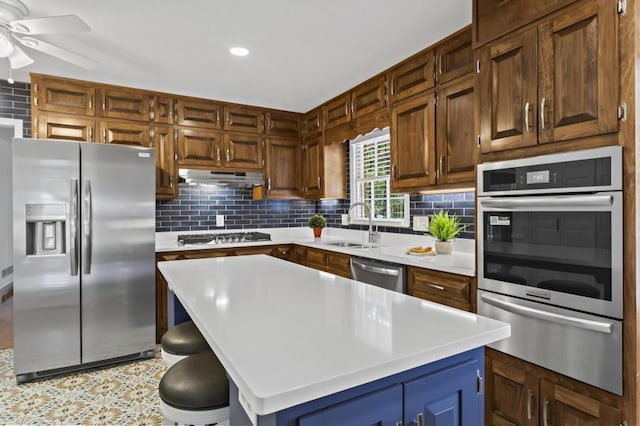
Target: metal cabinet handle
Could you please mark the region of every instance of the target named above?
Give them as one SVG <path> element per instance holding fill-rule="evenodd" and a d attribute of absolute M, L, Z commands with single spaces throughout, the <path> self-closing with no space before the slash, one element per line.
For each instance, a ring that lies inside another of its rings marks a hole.
<path fill-rule="evenodd" d="M 532 404 L 532 399 L 533 393 L 531 389 L 527 389 L 527 419 L 530 420 L 532 419 L 532 413 L 531 409 L 532 407 L 531 402 Z"/>
<path fill-rule="evenodd" d="M 220 147 L 216 147 L 216 161 L 219 162 L 221 161 Z"/>
<path fill-rule="evenodd" d="M 89 141 L 93 141 L 93 127 L 89 127 L 88 129 L 89 137 Z M 36 136 L 37 138 L 37 135 Z"/>
<path fill-rule="evenodd" d="M 178 120 L 178 102 L 174 102 L 173 107 L 174 122 L 177 122 Z"/>
<path fill-rule="evenodd" d="M 543 405 L 543 424 L 544 426 L 548 426 L 548 408 L 549 402 L 545 397 Z"/>
<path fill-rule="evenodd" d="M 77 231 L 78 223 L 78 179 L 71 179 L 71 190 L 70 213 L 71 217 L 70 224 L 70 267 L 72 276 L 78 275 L 78 235 Z"/>
<path fill-rule="evenodd" d="M 318 189 L 320 190 L 322 189 L 321 178 L 319 175 L 317 180 L 318 184 Z"/>
<path fill-rule="evenodd" d="M 443 56 L 444 55 L 440 54 L 438 62 L 439 70 L 439 74 L 442 74 L 443 72 L 442 68 Z"/>
<path fill-rule="evenodd" d="M 442 291 L 445 291 L 445 287 L 432 283 L 426 283 L 427 286 L 434 289 Z"/>
<path fill-rule="evenodd" d="M 92 94 L 89 96 L 88 109 L 93 109 L 93 107 L 94 95 Z"/>
<path fill-rule="evenodd" d="M 271 180 L 270 176 L 267 180 L 267 190 L 270 191 L 271 189 Z"/>
<path fill-rule="evenodd" d="M 103 111 L 106 110 L 106 95 L 104 95 L 103 98 L 102 107 Z"/>
<path fill-rule="evenodd" d="M 396 174 L 396 166 L 395 163 L 392 167 L 392 179 L 395 181 L 397 179 Z"/>
<path fill-rule="evenodd" d="M 149 118 L 150 120 L 154 120 L 155 118 L 155 113 L 154 111 L 150 111 L 149 114 Z"/>
<path fill-rule="evenodd" d="M 103 142 L 107 143 L 107 129 L 105 128 L 103 128 Z"/>
<path fill-rule="evenodd" d="M 218 110 L 216 110 L 216 124 L 220 124 L 220 111 Z M 227 119 L 228 121 L 228 117 L 227 115 Z"/>
<path fill-rule="evenodd" d="M 92 198 L 91 181 L 87 179 L 85 183 L 83 214 L 83 246 L 84 261 L 83 264 L 83 274 L 88 276 L 91 272 L 92 248 Z"/>
<path fill-rule="evenodd" d="M 546 98 L 543 97 L 541 101 L 540 108 L 540 114 L 541 128 L 544 129 L 545 129 L 545 114 L 546 102 Z"/>
<path fill-rule="evenodd" d="M 528 102 L 526 102 L 524 108 L 524 116 L 525 130 L 528 134 L 530 131 L 529 113 L 530 111 L 530 103 Z"/>
<path fill-rule="evenodd" d="M 439 162 L 439 177 L 442 177 L 444 173 L 443 168 L 444 159 L 444 155 L 440 155 Z"/>
<path fill-rule="evenodd" d="M 424 418 L 423 413 L 418 413 L 417 416 L 417 425 L 419 426 L 423 426 L 424 424 Z"/>

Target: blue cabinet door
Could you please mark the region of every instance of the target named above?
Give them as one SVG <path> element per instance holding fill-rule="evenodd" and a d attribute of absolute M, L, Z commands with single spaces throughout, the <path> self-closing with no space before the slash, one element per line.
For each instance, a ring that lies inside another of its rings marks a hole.
<path fill-rule="evenodd" d="M 483 396 L 478 394 L 478 374 L 483 370 L 477 360 L 471 360 L 405 383 L 404 384 L 404 425 L 418 424 L 426 426 L 478 426 L 483 424 Z"/>
<path fill-rule="evenodd" d="M 327 426 L 331 425 L 352 426 L 372 425 L 381 426 L 394 426 L 403 419 L 403 389 L 401 384 L 397 384 L 382 390 L 370 393 L 307 415 L 299 417 L 299 426 Z"/>

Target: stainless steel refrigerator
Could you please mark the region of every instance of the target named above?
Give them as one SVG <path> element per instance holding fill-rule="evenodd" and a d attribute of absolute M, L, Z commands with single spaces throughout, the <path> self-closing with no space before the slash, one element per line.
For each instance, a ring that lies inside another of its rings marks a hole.
<path fill-rule="evenodd" d="M 12 145 L 14 273 L 14 371 L 18 382 L 63 371 L 134 358 L 152 356 L 155 342 L 155 165 L 153 149 L 93 143 L 80 143 L 51 140 L 14 139 Z"/>

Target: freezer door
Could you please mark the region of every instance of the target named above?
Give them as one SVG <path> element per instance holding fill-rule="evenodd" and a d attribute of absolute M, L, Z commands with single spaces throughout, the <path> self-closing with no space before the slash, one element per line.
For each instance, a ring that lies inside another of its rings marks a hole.
<path fill-rule="evenodd" d="M 82 217 L 81 222 L 82 260 L 81 269 L 82 291 L 82 363 L 88 363 L 133 354 L 153 349 L 155 342 L 155 163 L 153 150 L 114 145 L 81 143 L 81 162 L 82 174 L 80 196 Z"/>
<path fill-rule="evenodd" d="M 79 145 L 75 143 L 48 140 L 14 139 L 12 145 L 14 282 L 14 369 L 17 376 L 80 364 L 80 276 L 73 273 L 77 250 L 70 238 L 74 231 L 74 215 L 77 205 L 71 205 L 70 201 L 76 194 L 79 175 Z"/>

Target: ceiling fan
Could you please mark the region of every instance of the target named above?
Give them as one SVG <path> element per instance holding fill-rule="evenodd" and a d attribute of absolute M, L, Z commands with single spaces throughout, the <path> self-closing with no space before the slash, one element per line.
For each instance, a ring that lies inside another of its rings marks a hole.
<path fill-rule="evenodd" d="M 44 53 L 73 64 L 88 69 L 94 69 L 98 62 L 86 57 L 35 38 L 31 35 L 61 33 L 84 32 L 90 31 L 90 27 L 76 15 L 67 15 L 31 18 L 27 18 L 28 10 L 26 6 L 18 0 L 0 0 L 0 58 L 8 58 L 10 65 L 10 69 L 22 68 L 33 63 L 33 59 L 23 51 L 19 45 Z"/>

